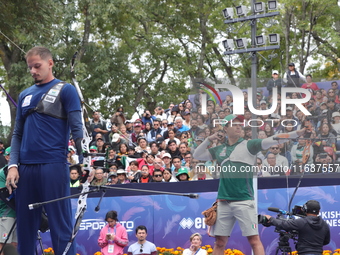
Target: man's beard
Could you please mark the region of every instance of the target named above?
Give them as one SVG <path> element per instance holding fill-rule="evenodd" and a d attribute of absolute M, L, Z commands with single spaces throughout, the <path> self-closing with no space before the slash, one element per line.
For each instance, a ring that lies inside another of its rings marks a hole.
<path fill-rule="evenodd" d="M 35 82 L 36 84 L 37 82 L 37 84 L 42 82 L 43 80 L 38 78 L 34 78 Z"/>

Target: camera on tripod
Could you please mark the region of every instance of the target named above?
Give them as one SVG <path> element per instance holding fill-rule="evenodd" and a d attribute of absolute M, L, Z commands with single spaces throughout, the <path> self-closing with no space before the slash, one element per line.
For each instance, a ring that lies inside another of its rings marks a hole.
<path fill-rule="evenodd" d="M 286 215 L 290 217 L 290 218 L 293 216 L 301 217 L 305 217 L 306 216 L 306 212 L 304 211 L 302 206 L 295 205 L 291 212 L 288 212 L 284 210 L 277 208 L 273 207 L 269 207 L 268 210 L 274 212 L 278 213 L 277 218 L 279 218 L 283 220 L 287 220 L 288 219 L 283 216 Z M 258 223 L 263 225 L 267 227 L 271 226 L 271 224 L 267 218 L 263 215 L 258 215 Z"/>
<path fill-rule="evenodd" d="M 283 229 L 276 227 L 275 232 L 279 234 L 279 238 L 278 245 L 276 252 L 277 255 L 279 250 L 280 252 L 281 250 L 281 254 L 290 254 L 291 252 L 291 248 L 289 244 L 289 239 L 293 239 L 295 244 L 297 242 L 298 232 L 295 230 L 291 231 L 287 231 Z M 274 212 L 278 213 L 276 218 L 279 219 L 284 220 L 288 220 L 292 218 L 294 216 L 301 217 L 305 217 L 306 215 L 305 211 L 304 211 L 302 206 L 295 205 L 291 213 L 280 209 L 279 208 L 269 207 L 268 210 Z M 268 227 L 272 226 L 272 225 L 269 221 L 266 216 L 262 215 L 258 215 L 258 223 Z M 284 216 L 288 216 L 288 218 L 286 217 Z"/>

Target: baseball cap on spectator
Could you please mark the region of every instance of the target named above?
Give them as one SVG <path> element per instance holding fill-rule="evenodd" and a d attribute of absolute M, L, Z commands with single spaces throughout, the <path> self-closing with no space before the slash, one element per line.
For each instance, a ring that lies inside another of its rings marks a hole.
<path fill-rule="evenodd" d="M 266 104 L 268 103 L 264 100 L 262 100 L 261 99 L 260 104 Z"/>
<path fill-rule="evenodd" d="M 11 149 L 11 147 L 9 147 L 5 149 L 4 156 L 6 156 L 10 155 Z"/>
<path fill-rule="evenodd" d="M 142 120 L 143 119 L 136 119 L 134 123 L 143 123 Z"/>
<path fill-rule="evenodd" d="M 321 104 L 320 102 L 320 107 L 322 105 L 326 105 L 325 101 L 324 103 L 323 101 Z"/>
<path fill-rule="evenodd" d="M 0 144 L 3 144 L 3 142 L 4 141 L 0 140 Z"/>
<path fill-rule="evenodd" d="M 68 151 L 74 151 L 75 153 L 76 150 L 74 146 L 68 146 Z"/>
<path fill-rule="evenodd" d="M 190 177 L 188 173 L 188 169 L 185 167 L 181 167 L 178 171 L 176 175 L 177 179 L 178 177 L 179 176 L 183 174 L 186 174 L 188 178 Z"/>
<path fill-rule="evenodd" d="M 161 144 L 165 139 L 162 137 L 160 137 L 156 139 L 156 143 L 159 144 Z"/>
<path fill-rule="evenodd" d="M 293 63 L 289 63 L 288 66 L 295 66 L 295 64 Z"/>
<path fill-rule="evenodd" d="M 172 158 L 170 154 L 171 153 L 164 153 L 162 157 L 162 159 L 166 157 L 170 158 L 171 159 Z"/>
<path fill-rule="evenodd" d="M 126 171 L 123 169 L 118 169 L 117 171 L 117 175 L 120 174 L 125 174 L 126 176 Z"/>
<path fill-rule="evenodd" d="M 91 146 L 90 148 L 90 152 L 93 151 L 97 151 L 99 149 L 95 146 Z"/>
<path fill-rule="evenodd" d="M 131 123 L 131 120 L 127 120 L 126 119 L 125 124 L 127 123 Z"/>
<path fill-rule="evenodd" d="M 171 122 L 166 125 L 168 126 L 173 126 L 174 124 L 175 123 Z"/>
<path fill-rule="evenodd" d="M 112 137 L 112 142 L 114 143 L 118 141 L 120 137 L 121 136 L 117 133 L 115 133 Z"/>
<path fill-rule="evenodd" d="M 117 173 L 115 172 L 110 172 L 110 175 L 109 173 L 108 178 L 111 178 L 112 176 L 117 177 Z"/>
<path fill-rule="evenodd" d="M 278 74 L 280 73 L 276 70 L 274 70 L 273 69 L 272 74 Z"/>
<path fill-rule="evenodd" d="M 184 116 L 190 115 L 190 112 L 184 112 L 183 115 Z"/>
<path fill-rule="evenodd" d="M 201 137 L 197 137 L 195 140 L 195 141 L 199 141 L 203 142 L 204 140 L 205 139 Z"/>
<path fill-rule="evenodd" d="M 291 112 L 293 110 L 292 107 L 288 107 L 287 106 L 286 111 L 290 110 Z"/>
<path fill-rule="evenodd" d="M 257 96 L 262 96 L 261 92 L 257 92 Z"/>
<path fill-rule="evenodd" d="M 104 141 L 103 138 L 100 137 L 96 139 L 98 140 L 96 141 L 100 140 Z"/>
<path fill-rule="evenodd" d="M 325 152 L 331 157 L 333 157 L 334 151 L 334 149 L 330 147 L 326 146 L 324 149 Z"/>
<path fill-rule="evenodd" d="M 139 123 L 136 123 L 135 122 L 134 127 L 140 127 L 143 126 Z"/>
<path fill-rule="evenodd" d="M 198 113 L 198 110 L 195 108 L 190 111 L 193 113 Z"/>
<path fill-rule="evenodd" d="M 340 113 L 338 112 L 333 112 L 332 114 L 332 118 L 336 117 L 340 117 Z"/>

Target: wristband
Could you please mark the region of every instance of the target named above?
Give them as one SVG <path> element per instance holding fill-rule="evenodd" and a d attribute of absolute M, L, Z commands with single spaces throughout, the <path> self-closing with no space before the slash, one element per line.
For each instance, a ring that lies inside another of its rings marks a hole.
<path fill-rule="evenodd" d="M 8 170 L 11 170 L 9 169 L 15 167 L 18 168 L 18 165 L 16 164 L 12 164 L 8 166 Z"/>

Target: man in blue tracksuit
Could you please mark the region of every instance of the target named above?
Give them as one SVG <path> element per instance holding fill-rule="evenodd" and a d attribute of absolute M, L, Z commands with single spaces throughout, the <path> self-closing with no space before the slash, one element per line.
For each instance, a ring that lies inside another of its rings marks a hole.
<path fill-rule="evenodd" d="M 28 205 L 33 203 L 46 201 L 70 195 L 70 184 L 69 171 L 66 161 L 68 149 L 68 142 L 71 128 L 72 136 L 78 145 L 77 149 L 81 148 L 80 142 L 82 138 L 82 126 L 80 100 L 75 88 L 71 85 L 54 78 L 52 70 L 54 64 L 51 52 L 45 47 L 34 47 L 26 53 L 26 61 L 31 74 L 35 81 L 34 85 L 26 89 L 19 95 L 16 122 L 11 144 L 11 156 L 9 164 L 6 185 L 11 192 L 12 188 L 16 188 L 16 204 L 18 239 L 18 250 L 21 255 L 35 255 L 36 240 L 42 212 L 42 207 L 30 211 Z M 70 199 L 44 205 L 49 219 L 49 225 L 53 247 L 56 255 L 62 254 L 71 237 L 73 225 Z M 75 255 L 75 247 L 71 247 L 68 254 Z"/>

